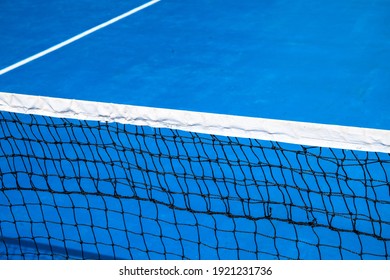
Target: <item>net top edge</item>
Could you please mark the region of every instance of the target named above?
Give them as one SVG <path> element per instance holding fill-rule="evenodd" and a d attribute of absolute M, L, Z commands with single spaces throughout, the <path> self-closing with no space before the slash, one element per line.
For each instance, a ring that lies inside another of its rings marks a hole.
<path fill-rule="evenodd" d="M 0 110 L 9 112 L 38 115 L 61 118 L 79 119 L 89 121 L 117 122 L 117 123 L 164 128 L 176 129 L 190 132 L 273 141 L 303 145 L 353 150 L 375 152 L 390 153 L 390 130 L 312 123 L 240 116 L 158 108 L 89 101 L 12 93 L 0 92 Z"/>

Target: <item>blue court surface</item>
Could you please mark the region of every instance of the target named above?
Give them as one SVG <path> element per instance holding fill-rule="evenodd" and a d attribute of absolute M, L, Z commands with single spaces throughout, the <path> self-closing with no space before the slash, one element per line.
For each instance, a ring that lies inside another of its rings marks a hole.
<path fill-rule="evenodd" d="M 0 91 L 65 98 L 276 119 L 390 130 L 390 1 L 336 0 L 319 1 L 255 0 L 162 0 L 56 50 L 0 75 Z M 11 186 L 19 183 L 6 163 L 0 163 L 3 173 L 2 183 L 11 187 L 0 195 L 1 222 L 0 250 L 18 251 L 28 247 L 30 252 L 40 243 L 41 256 L 24 252 L 24 258 L 51 258 L 41 251 L 47 251 L 78 258 L 111 258 L 158 259 L 171 258 L 212 259 L 295 258 L 318 259 L 389 258 L 390 241 L 389 204 L 371 206 L 361 199 L 364 195 L 374 201 L 388 198 L 387 186 L 379 184 L 364 193 L 363 189 L 351 189 L 348 181 L 336 184 L 335 178 L 318 182 L 315 177 L 300 181 L 310 190 L 304 193 L 314 204 L 313 208 L 337 209 L 337 202 L 349 209 L 338 209 L 348 216 L 331 217 L 327 211 L 311 216 L 299 207 L 289 213 L 298 223 L 294 225 L 283 222 L 285 207 L 280 205 L 301 195 L 295 188 L 286 192 L 279 188 L 269 193 L 256 192 L 251 187 L 245 194 L 232 183 L 217 183 L 207 190 L 201 185 L 196 186 L 199 193 L 210 192 L 208 204 L 189 189 L 183 199 L 175 186 L 190 185 L 191 180 L 166 176 L 164 184 L 171 186 L 172 197 L 159 190 L 136 190 L 139 200 L 134 200 L 122 181 L 117 182 L 118 191 L 113 190 L 109 180 L 114 172 L 123 172 L 130 167 L 121 156 L 102 150 L 101 163 L 113 158 L 123 165 L 116 171 L 96 165 L 76 171 L 63 162 L 64 174 L 56 179 L 40 176 L 23 178 L 44 188 L 24 193 Z M 144 4 L 148 0 L 52 0 L 0 0 L 0 70 L 32 56 Z M 240 198 L 260 195 L 262 199 L 273 199 L 274 222 L 239 219 L 249 213 L 251 217 L 271 215 L 267 205 L 260 209 L 241 208 Z M 353 152 L 348 155 L 335 152 L 347 158 L 376 158 L 378 164 L 365 170 L 385 183 L 389 165 L 383 165 L 382 155 L 368 156 Z M 172 172 L 192 169 L 205 177 L 217 176 L 242 180 L 237 173 L 221 170 L 214 174 L 212 165 L 205 169 L 185 163 L 181 168 L 170 167 Z M 100 176 L 107 179 L 96 186 L 94 179 L 85 179 L 85 196 L 78 195 L 80 181 L 62 178 L 73 173 L 81 178 Z M 317 230 L 299 228 L 299 224 L 310 220 L 311 226 L 329 222 L 336 227 L 344 225 L 344 231 L 336 233 L 324 227 Z M 332 162 L 319 162 L 314 158 L 303 163 L 302 168 L 313 168 L 320 173 L 325 166 L 336 172 Z M 137 165 L 154 165 L 156 151 L 149 151 L 152 158 L 140 159 L 141 155 L 133 155 Z M 328 196 L 326 200 L 305 184 L 323 185 Z M 18 151 L 22 152 L 53 150 L 35 143 Z M 237 218 L 203 216 L 201 210 L 227 213 Z M 270 147 L 269 154 L 271 167 L 289 161 L 274 155 Z M 131 130 L 134 145 L 143 151 L 145 143 L 137 143 L 137 128 L 122 128 Z M 176 152 L 192 154 L 199 151 L 184 144 Z M 238 164 L 243 157 L 238 150 L 227 159 Z M 161 184 L 159 174 L 154 174 L 149 184 L 154 187 Z M 18 225 L 13 224 L 13 219 L 41 221 L 34 225 L 23 222 Z M 285 185 L 298 183 L 292 174 L 283 179 Z M 364 218 L 357 224 L 345 225 L 355 219 L 355 211 Z M 222 153 L 210 147 L 200 153 L 206 155 Z M 92 187 L 98 188 L 107 198 L 92 195 Z M 202 214 L 185 213 L 177 216 L 185 207 Z M 172 162 L 160 158 L 159 166 L 168 167 Z M 46 192 L 48 180 L 59 188 Z M 163 144 L 147 140 L 152 147 L 162 149 Z M 252 172 L 249 164 L 240 171 L 244 175 Z M 279 176 L 270 169 L 261 176 Z M 199 238 L 209 240 L 204 247 L 197 243 Z M 43 138 L 55 137 L 49 132 L 42 132 Z M 110 141 L 130 144 L 119 137 Z M 13 134 L 11 125 L 1 132 Z M 234 199 L 228 205 L 224 202 L 230 194 Z M 17 117 L 28 124 L 30 116 Z M 263 232 L 255 238 L 247 238 L 257 231 Z M 251 147 L 246 140 L 240 140 L 243 147 Z M 386 239 L 371 241 L 372 237 L 378 235 Z M 132 174 L 141 182 L 144 174 Z M 331 187 L 333 183 L 337 185 L 333 199 Z M 324 156 L 332 156 L 332 151 L 323 150 Z M 363 237 L 354 236 L 355 231 L 364 232 Z M 6 204 L 12 200 L 15 205 L 12 210 Z M 214 143 L 212 139 L 205 137 L 204 143 Z M 82 152 L 86 160 L 94 155 Z M 298 203 L 306 204 L 306 198 L 301 197 Z M 340 197 L 339 193 L 347 193 L 347 199 Z M 161 131 L 162 135 L 171 135 L 170 131 Z M 219 202 L 212 197 L 226 197 Z M 171 199 L 177 203 L 173 212 Z M 176 164 L 183 164 L 179 155 Z M 117 199 L 118 192 L 126 199 Z M 84 245 L 75 242 L 83 238 Z M 2 149 L 14 150 L 10 145 Z M 231 140 L 223 137 L 221 143 Z M 61 158 L 61 152 L 52 156 Z M 52 236 L 48 243 L 46 233 Z M 6 114 L 2 118 L 15 118 Z M 122 212 L 131 213 L 125 218 Z M 80 209 L 73 209 L 75 202 Z M 200 231 L 193 231 L 200 224 Z M 96 140 L 98 149 L 102 143 Z"/>
<path fill-rule="evenodd" d="M 390 33 L 389 1 L 366 1 L 358 0 L 336 1 L 301 1 L 274 0 L 269 1 L 199 0 L 182 1 L 174 0 L 163 0 L 135 14 L 0 77 L 0 90 L 11 92 L 169 108 L 310 122 L 390 129 L 390 116 L 387 112 L 390 105 Z M 46 49 L 146 2 L 141 0 L 113 1 L 104 0 L 52 1 L 13 0 L 0 2 L 0 68 L 4 68 Z"/>

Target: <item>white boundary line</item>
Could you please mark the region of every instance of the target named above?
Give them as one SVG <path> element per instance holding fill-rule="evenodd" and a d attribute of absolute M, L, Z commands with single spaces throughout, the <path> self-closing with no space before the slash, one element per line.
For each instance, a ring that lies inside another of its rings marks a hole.
<path fill-rule="evenodd" d="M 161 0 L 153 0 L 129 11 L 112 19 L 79 34 L 69 39 L 47 49 L 27 58 L 7 67 L 0 70 L 0 75 L 2 75 L 17 68 L 37 59 L 50 53 L 55 51 L 80 39 L 92 33 L 101 29 L 118 21 L 131 15 L 152 5 L 160 1 Z"/>
<path fill-rule="evenodd" d="M 120 123 L 163 128 L 169 128 L 192 132 L 237 137 L 276 141 L 295 144 L 365 151 L 390 153 L 390 130 L 384 130 L 342 126 L 277 120 L 236 116 L 165 109 L 97 102 L 47 97 L 0 92 L 0 110 L 10 112 L 41 115 L 62 118 L 67 118 L 98 121 L 116 122 Z"/>

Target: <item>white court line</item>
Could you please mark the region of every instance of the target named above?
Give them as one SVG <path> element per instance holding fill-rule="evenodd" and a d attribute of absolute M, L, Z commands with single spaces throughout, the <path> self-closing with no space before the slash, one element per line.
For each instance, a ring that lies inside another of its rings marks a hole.
<path fill-rule="evenodd" d="M 17 68 L 37 59 L 50 53 L 74 42 L 94 32 L 99 30 L 120 20 L 131 15 L 152 5 L 160 1 L 161 0 L 153 0 L 129 11 L 112 19 L 101 24 L 88 30 L 77 35 L 69 39 L 47 49 L 34 55 L 27 58 L 7 67 L 0 70 L 0 75 L 2 75 Z"/>

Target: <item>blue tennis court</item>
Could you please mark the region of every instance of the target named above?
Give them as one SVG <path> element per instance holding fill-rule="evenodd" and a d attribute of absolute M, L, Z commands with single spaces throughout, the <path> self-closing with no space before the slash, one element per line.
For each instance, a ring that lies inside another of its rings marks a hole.
<path fill-rule="evenodd" d="M 206 135 L 160 128 L 71 120 L 65 124 L 62 119 L 10 113 L 0 113 L 5 122 L 1 125 L 0 258 L 207 259 L 388 259 L 390 246 L 389 153 L 378 151 L 372 153 L 322 148 L 302 148 L 292 144 L 256 141 L 234 137 Z M 154 2 L 139 0 L 117 1 L 97 0 L 15 0 L 0 2 L 0 71 L 7 69 L 0 76 L 0 92 L 208 113 L 385 130 L 390 130 L 390 65 L 390 1 L 306 1 L 163 0 Z M 131 11 L 128 15 L 62 46 L 58 44 Z M 41 53 L 29 62 L 11 66 Z M 28 140 L 38 136 L 48 142 Z M 42 53 L 54 46 L 59 46 L 55 50 Z M 56 146 L 62 137 L 62 147 Z"/>

